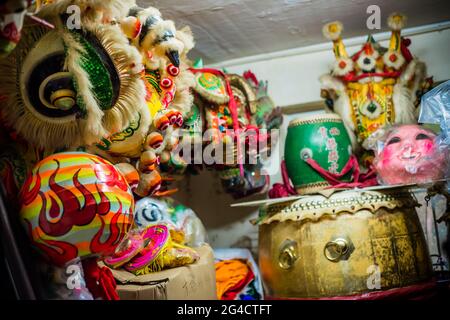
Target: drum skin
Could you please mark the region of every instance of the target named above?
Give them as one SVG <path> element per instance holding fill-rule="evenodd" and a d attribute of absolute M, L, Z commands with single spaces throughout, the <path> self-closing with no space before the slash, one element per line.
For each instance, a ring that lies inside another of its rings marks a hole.
<path fill-rule="evenodd" d="M 371 292 L 406 287 L 432 279 L 432 268 L 427 246 L 414 206 L 414 200 L 407 195 L 402 199 L 376 192 L 357 193 L 352 191 L 333 195 L 330 199 L 320 196 L 273 205 L 265 209 L 268 215 L 262 222 L 259 233 L 259 259 L 262 276 L 265 284 L 268 296 L 275 298 L 295 298 L 306 299 L 358 295 Z M 314 205 L 301 208 L 301 205 L 310 203 Z"/>

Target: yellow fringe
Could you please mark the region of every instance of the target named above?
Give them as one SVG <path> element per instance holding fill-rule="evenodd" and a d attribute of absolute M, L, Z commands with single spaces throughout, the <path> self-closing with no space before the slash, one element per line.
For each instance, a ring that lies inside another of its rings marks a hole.
<path fill-rule="evenodd" d="M 180 267 L 189 264 L 195 263 L 199 258 L 197 253 L 192 249 L 188 247 L 176 242 L 172 240 L 172 236 L 169 236 L 169 239 L 166 244 L 156 257 L 151 263 L 144 267 L 138 270 L 135 270 L 134 273 L 137 276 L 161 271 L 165 269 Z M 170 232 L 172 235 L 172 230 Z"/>

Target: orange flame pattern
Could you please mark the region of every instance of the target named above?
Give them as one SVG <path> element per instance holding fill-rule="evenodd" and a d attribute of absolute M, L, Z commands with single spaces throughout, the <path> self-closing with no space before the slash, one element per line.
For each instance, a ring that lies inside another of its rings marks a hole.
<path fill-rule="evenodd" d="M 108 255 L 112 254 L 131 226 L 134 207 L 133 197 L 129 187 L 123 176 L 116 170 L 112 164 L 98 157 L 81 153 L 63 153 L 44 159 L 27 179 L 20 195 L 22 206 L 21 214 L 34 244 L 41 251 L 54 263 L 62 265 L 79 256 L 96 255 Z"/>

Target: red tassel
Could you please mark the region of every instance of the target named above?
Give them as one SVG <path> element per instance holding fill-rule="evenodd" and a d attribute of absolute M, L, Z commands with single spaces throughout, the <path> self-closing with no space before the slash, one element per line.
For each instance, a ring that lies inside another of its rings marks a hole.
<path fill-rule="evenodd" d="M 411 40 L 406 38 L 402 38 L 401 45 L 401 51 L 403 56 L 407 62 L 408 63 L 412 61 L 413 59 L 413 57 L 409 49 L 407 48 L 410 46 L 411 42 Z"/>
<path fill-rule="evenodd" d="M 269 192 L 269 198 L 274 199 L 278 198 L 282 198 L 292 196 L 298 194 L 292 185 L 288 175 L 287 170 L 284 159 L 281 164 L 281 171 L 283 183 L 282 184 L 278 183 L 274 184 L 272 188 Z"/>
<path fill-rule="evenodd" d="M 259 82 L 256 76 L 252 71 L 248 70 L 249 71 L 244 72 L 243 77 L 247 80 L 248 80 L 252 81 L 255 85 L 257 87 L 259 86 Z"/>
<path fill-rule="evenodd" d="M 321 167 L 316 161 L 312 159 L 308 159 L 306 162 L 316 171 L 331 184 L 331 188 L 362 188 L 374 186 L 378 185 L 376 177 L 375 172 L 372 167 L 368 174 L 360 175 L 360 170 L 358 161 L 356 157 L 352 155 L 349 160 L 340 173 L 336 174 L 330 172 Z M 353 170 L 353 182 L 342 182 L 339 180 L 347 174 Z"/>
<path fill-rule="evenodd" d="M 100 268 L 97 263 L 97 258 L 89 258 L 87 259 L 83 259 L 82 263 L 87 287 L 95 299 L 112 300 L 120 300 L 120 299 L 116 290 L 116 282 L 110 269 L 106 267 Z"/>
<path fill-rule="evenodd" d="M 308 159 L 306 162 L 332 186 L 326 189 L 336 188 L 364 188 L 378 185 L 376 177 L 376 173 L 373 167 L 365 174 L 361 174 L 359 164 L 357 159 L 353 154 L 340 173 L 332 173 L 323 168 L 313 159 Z M 270 199 L 287 197 L 298 194 L 297 193 L 291 183 L 287 171 L 285 161 L 282 161 L 281 166 L 281 170 L 283 182 L 282 184 L 278 183 L 273 185 L 272 189 L 269 192 L 269 197 Z M 343 182 L 339 180 L 349 173 L 353 170 L 353 182 Z"/>

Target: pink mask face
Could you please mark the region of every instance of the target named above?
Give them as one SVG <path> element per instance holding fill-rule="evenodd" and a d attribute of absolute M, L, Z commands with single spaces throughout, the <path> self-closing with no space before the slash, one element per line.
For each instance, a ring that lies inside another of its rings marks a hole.
<path fill-rule="evenodd" d="M 375 166 L 382 183 L 390 185 L 399 184 L 403 184 L 422 183 L 441 179 L 444 177 L 446 166 L 445 167 L 446 158 L 445 154 L 441 152 L 436 144 L 436 135 L 430 131 L 422 128 L 417 125 L 404 125 L 392 130 L 386 139 L 384 148 L 375 160 Z"/>

